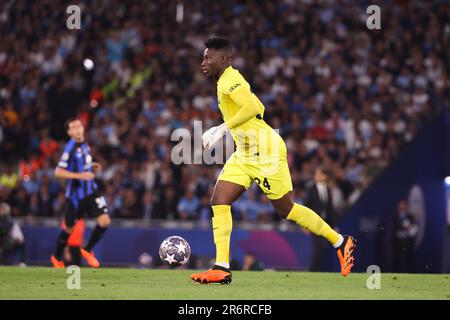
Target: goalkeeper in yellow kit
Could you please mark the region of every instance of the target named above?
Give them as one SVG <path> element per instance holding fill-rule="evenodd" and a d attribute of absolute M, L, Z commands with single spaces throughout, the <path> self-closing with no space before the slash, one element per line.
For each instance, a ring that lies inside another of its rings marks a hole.
<path fill-rule="evenodd" d="M 289 220 L 293 221 L 314 234 L 325 238 L 336 248 L 341 267 L 341 274 L 345 276 L 349 274 L 354 262 L 353 252 L 355 247 L 355 240 L 350 236 L 343 236 L 332 229 L 320 216 L 310 209 L 294 202 L 292 194 L 293 188 L 287 160 L 287 152 L 285 144 L 281 137 L 263 120 L 264 112 L 264 106 L 252 91 L 248 83 L 239 72 L 231 66 L 232 56 L 232 49 L 228 39 L 220 37 L 213 37 L 204 42 L 206 47 L 203 55 L 202 70 L 205 75 L 214 78 L 217 82 L 217 91 L 219 107 L 223 117 L 224 123 L 205 132 L 202 137 L 203 146 L 210 150 L 229 130 L 236 144 L 236 150 L 227 161 L 219 177 L 214 189 L 211 201 L 213 213 L 212 223 L 214 240 L 216 247 L 216 258 L 214 266 L 207 271 L 191 275 L 192 280 L 202 283 L 221 283 L 230 284 L 232 277 L 229 263 L 230 241 L 232 226 L 231 204 L 249 188 L 252 182 L 256 182 L 269 199 L 280 216 Z"/>

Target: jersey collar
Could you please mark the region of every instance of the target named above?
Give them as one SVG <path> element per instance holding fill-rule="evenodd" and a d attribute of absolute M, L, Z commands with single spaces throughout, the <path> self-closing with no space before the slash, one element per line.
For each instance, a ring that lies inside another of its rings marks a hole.
<path fill-rule="evenodd" d="M 222 77 L 229 71 L 233 69 L 233 68 L 231 65 L 225 69 L 222 74 L 219 78 L 217 82 L 219 82 Z"/>
<path fill-rule="evenodd" d="M 76 142 L 75 140 L 71 138 L 70 141 L 71 139 L 72 143 L 78 146 L 80 146 L 84 144 L 86 142 L 84 141 L 80 143 Z"/>

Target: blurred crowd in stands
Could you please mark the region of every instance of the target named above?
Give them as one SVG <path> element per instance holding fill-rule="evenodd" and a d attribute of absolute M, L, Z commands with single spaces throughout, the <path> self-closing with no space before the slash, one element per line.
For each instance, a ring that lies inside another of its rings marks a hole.
<path fill-rule="evenodd" d="M 172 131 L 178 128 L 193 130 L 193 121 L 200 120 L 204 130 L 221 122 L 214 81 L 203 77 L 200 69 L 205 39 L 214 34 L 229 36 L 235 48 L 234 66 L 239 69 L 266 107 L 265 120 L 280 131 L 287 144 L 289 162 L 297 201 L 304 201 L 305 189 L 318 165 L 326 166 L 332 173 L 331 185 L 335 211 L 343 215 L 375 178 L 407 145 L 430 119 L 449 106 L 450 5 L 444 1 L 394 1 L 381 7 L 381 30 L 369 30 L 366 26 L 366 1 L 341 0 L 333 1 L 210 1 L 206 0 L 184 1 L 184 19 L 176 20 L 176 1 L 104 0 L 76 1 L 81 9 L 81 30 L 68 30 L 66 25 L 68 1 L 4 1 L 0 5 L 0 201 L 10 204 L 13 216 L 60 217 L 64 201 L 64 181 L 57 180 L 53 173 L 67 138 L 63 123 L 69 116 L 78 115 L 86 126 L 86 137 L 103 171 L 97 178 L 107 199 L 112 217 L 124 219 L 176 219 L 210 221 L 209 199 L 221 165 L 175 164 L 171 161 L 171 149 L 178 142 L 170 140 Z M 276 221 L 277 217 L 270 203 L 254 186 L 234 206 L 234 218 L 251 221 Z M 85 58 L 93 61 L 93 68 L 85 62 Z"/>

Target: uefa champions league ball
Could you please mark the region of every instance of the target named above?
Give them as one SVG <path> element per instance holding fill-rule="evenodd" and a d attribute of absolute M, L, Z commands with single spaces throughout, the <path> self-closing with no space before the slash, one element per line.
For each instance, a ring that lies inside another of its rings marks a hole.
<path fill-rule="evenodd" d="M 183 238 L 179 236 L 170 236 L 163 241 L 160 246 L 159 253 L 161 260 L 167 263 L 172 266 L 180 266 L 186 264 L 190 258 L 191 250 L 189 243 Z"/>

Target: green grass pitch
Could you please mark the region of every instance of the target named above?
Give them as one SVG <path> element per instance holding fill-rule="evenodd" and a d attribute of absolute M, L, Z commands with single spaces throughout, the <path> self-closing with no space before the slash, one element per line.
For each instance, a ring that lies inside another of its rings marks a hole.
<path fill-rule="evenodd" d="M 286 272 L 280 271 L 250 272 L 239 271 L 233 272 L 233 282 L 229 285 L 212 284 L 204 285 L 192 282 L 189 277 L 193 270 L 116 269 L 112 268 L 91 269 L 81 268 L 81 289 L 68 290 L 66 283 L 70 274 L 66 274 L 66 270 L 40 267 L 0 267 L 0 299 L 108 299 L 205 300 L 217 299 L 224 300 L 260 300 L 343 299 L 437 299 L 450 300 L 450 276 L 445 274 L 438 275 L 424 274 L 381 274 L 381 289 L 377 290 L 366 289 L 367 273 L 352 273 L 347 278 L 335 273 Z"/>

